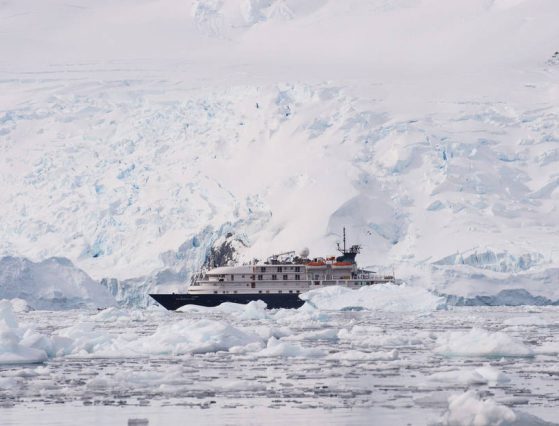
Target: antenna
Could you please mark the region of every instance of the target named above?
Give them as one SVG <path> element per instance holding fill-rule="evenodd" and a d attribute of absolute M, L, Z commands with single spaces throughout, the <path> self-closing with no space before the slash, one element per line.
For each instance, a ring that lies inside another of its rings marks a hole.
<path fill-rule="evenodd" d="M 343 250 L 345 254 L 346 251 L 346 229 L 347 228 L 343 227 Z"/>

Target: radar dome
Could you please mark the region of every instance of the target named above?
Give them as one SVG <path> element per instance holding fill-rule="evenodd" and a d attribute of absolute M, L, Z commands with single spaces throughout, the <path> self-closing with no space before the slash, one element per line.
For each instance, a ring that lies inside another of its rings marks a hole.
<path fill-rule="evenodd" d="M 300 257 L 305 259 L 308 258 L 309 254 L 310 253 L 308 248 L 306 247 L 300 251 Z"/>

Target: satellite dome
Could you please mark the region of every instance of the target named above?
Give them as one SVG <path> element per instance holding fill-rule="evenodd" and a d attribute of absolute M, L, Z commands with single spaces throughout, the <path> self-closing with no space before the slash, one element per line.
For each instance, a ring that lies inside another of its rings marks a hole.
<path fill-rule="evenodd" d="M 306 247 L 300 251 L 300 257 L 305 259 L 308 258 L 309 254 L 310 253 L 308 248 Z"/>

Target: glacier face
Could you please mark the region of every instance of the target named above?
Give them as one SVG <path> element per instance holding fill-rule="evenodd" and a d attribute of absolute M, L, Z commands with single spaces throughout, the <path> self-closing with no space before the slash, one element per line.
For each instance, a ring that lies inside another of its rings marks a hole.
<path fill-rule="evenodd" d="M 25 257 L 37 262 L 63 256 L 104 285 L 123 303 L 145 304 L 148 291 L 176 291 L 205 260 L 212 245 L 231 232 L 243 240 L 238 256 L 241 261 L 308 246 L 312 255 L 330 255 L 344 225 L 352 241 L 364 247 L 359 263 L 395 272 L 409 282 L 461 297 L 484 296 L 519 287 L 557 301 L 559 293 L 550 285 L 559 262 L 558 235 L 559 71 L 552 61 L 558 31 L 550 22 L 559 10 L 556 2 L 459 1 L 451 9 L 433 1 L 287 1 L 191 2 L 190 7 L 168 0 L 153 14 L 156 4 L 147 0 L 127 18 L 126 32 L 113 21 L 101 25 L 118 43 L 111 44 L 87 34 L 74 38 L 76 21 L 88 28 L 118 10 L 128 10 L 130 1 L 93 3 L 83 0 L 79 12 L 56 2 L 52 9 L 66 12 L 64 24 L 54 14 L 32 30 L 17 52 L 3 40 L 0 49 L 15 60 L 0 67 L 0 256 Z M 4 14 L 42 10 L 38 1 L 2 3 Z M 35 23 L 35 13 L 12 17 L 21 25 Z M 49 58 L 42 57 L 45 44 L 51 48 Z M 148 22 L 152 40 L 142 34 Z M 78 40 L 90 56 L 75 48 Z M 13 21 L 8 29 L 19 40 Z M 50 27 L 60 23 L 56 38 Z"/>

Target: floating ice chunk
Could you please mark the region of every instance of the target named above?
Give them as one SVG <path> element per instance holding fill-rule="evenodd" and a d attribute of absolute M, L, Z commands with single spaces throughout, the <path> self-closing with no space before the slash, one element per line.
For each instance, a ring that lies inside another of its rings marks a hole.
<path fill-rule="evenodd" d="M 18 298 L 15 298 L 10 300 L 10 302 L 12 306 L 13 312 L 20 313 L 28 312 L 34 309 L 28 304 L 26 300 Z"/>
<path fill-rule="evenodd" d="M 325 353 L 323 350 L 314 348 L 305 348 L 299 345 L 292 344 L 279 340 L 272 336 L 268 341 L 265 349 L 255 354 L 256 356 L 263 357 L 274 357 L 278 356 L 283 357 L 292 357 L 315 358 L 325 357 Z"/>
<path fill-rule="evenodd" d="M 219 384 L 219 388 L 224 391 L 231 392 L 247 392 L 264 391 L 267 389 L 265 384 L 259 383 L 253 381 L 241 380 L 235 380 L 233 381 L 227 381 Z"/>
<path fill-rule="evenodd" d="M 5 389 L 3 390 L 12 389 L 16 389 L 21 387 L 23 382 L 22 378 L 16 377 L 0 377 L 0 390 Z"/>
<path fill-rule="evenodd" d="M 20 338 L 16 332 L 7 330 L 0 330 L 0 364 L 10 364 L 33 363 L 43 362 L 47 360 L 47 355 L 45 351 L 24 346 L 25 345 L 20 344 Z"/>
<path fill-rule="evenodd" d="M 339 340 L 338 334 L 338 330 L 333 328 L 327 328 L 329 329 L 318 330 L 298 333 L 287 337 L 286 340 Z"/>
<path fill-rule="evenodd" d="M 467 385 L 482 384 L 487 384 L 488 380 L 476 371 L 474 370 L 454 370 L 450 371 L 439 372 L 432 374 L 428 377 L 429 382 L 430 381 L 450 384 L 454 385 L 459 384 Z"/>
<path fill-rule="evenodd" d="M 225 302 L 216 307 L 205 307 L 194 305 L 185 305 L 177 309 L 177 312 L 194 312 L 215 311 L 215 310 L 227 313 L 232 315 L 239 319 L 252 320 L 266 319 L 269 316 L 266 310 L 267 304 L 260 300 L 252 301 L 247 304 L 242 304 L 227 302 Z"/>
<path fill-rule="evenodd" d="M 446 383 L 454 385 L 457 384 L 471 385 L 480 384 L 486 384 L 490 383 L 492 384 L 509 382 L 510 380 L 506 375 L 496 368 L 489 366 L 485 366 L 474 369 L 468 369 L 445 371 L 435 373 L 429 376 L 427 380 L 438 382 Z"/>
<path fill-rule="evenodd" d="M 22 336 L 26 331 L 19 328 L 16 318 L 12 309 L 12 304 L 7 300 L 0 300 L 0 364 L 21 364 L 41 362 L 46 361 L 47 357 L 47 353 L 43 350 L 30 347 L 23 342 Z"/>
<path fill-rule="evenodd" d="M 534 350 L 537 354 L 548 355 L 554 355 L 559 354 L 559 342 L 551 341 L 553 342 L 545 342 L 541 345 L 536 347 Z"/>
<path fill-rule="evenodd" d="M 413 336 L 407 336 L 404 334 L 385 333 L 387 332 L 380 327 L 356 325 L 349 329 L 341 329 L 338 333 L 338 337 L 343 340 L 348 340 L 360 344 L 358 345 L 373 347 L 388 347 L 413 346 L 422 345 L 427 341 L 432 339 L 431 336 L 415 332 Z"/>
<path fill-rule="evenodd" d="M 270 316 L 278 323 L 288 325 L 297 325 L 302 324 L 322 326 L 326 322 L 330 321 L 330 316 L 309 303 L 305 303 L 300 309 L 280 309 Z"/>
<path fill-rule="evenodd" d="M 110 387 L 111 387 L 111 383 L 107 378 L 103 377 L 94 377 L 86 382 L 86 386 L 87 388 L 97 390 L 102 389 L 106 389 Z"/>
<path fill-rule="evenodd" d="M 138 309 L 125 309 L 113 307 L 111 307 L 102 310 L 93 316 L 93 321 L 106 322 L 112 322 L 117 321 L 121 322 L 132 321 L 136 321 L 143 320 L 144 316 L 142 311 Z"/>
<path fill-rule="evenodd" d="M 516 326 L 532 325 L 543 326 L 547 326 L 548 322 L 539 316 L 529 315 L 525 315 L 527 316 L 509 318 L 503 321 L 503 325 Z"/>
<path fill-rule="evenodd" d="M 489 384 L 506 383 L 510 382 L 510 378 L 504 373 L 498 369 L 489 365 L 484 365 L 486 366 L 478 367 L 475 371 L 487 380 Z"/>
<path fill-rule="evenodd" d="M 482 400 L 476 392 L 472 391 L 468 391 L 462 394 L 450 396 L 448 400 L 448 408 L 441 420 L 442 425 L 457 426 L 484 426 L 503 425 L 515 421 L 517 417 L 513 410 L 508 407 L 499 404 L 492 399 L 488 399 Z"/>
<path fill-rule="evenodd" d="M 0 330 L 5 329 L 12 329 L 18 327 L 17 321 L 15 316 L 13 310 L 10 300 L 0 300 Z"/>
<path fill-rule="evenodd" d="M 256 320 L 263 319 L 267 318 L 266 306 L 267 307 L 266 303 L 260 300 L 252 301 L 245 306 L 243 311 L 239 314 L 239 319 L 250 320 Z"/>
<path fill-rule="evenodd" d="M 170 325 L 160 325 L 153 335 L 140 338 L 132 342 L 126 347 L 141 354 L 158 354 L 179 355 L 191 353 L 201 353 L 227 351 L 233 347 L 244 346 L 249 344 L 262 342 L 262 338 L 258 335 L 249 331 L 242 330 L 222 321 L 208 320 L 193 321 L 189 320 L 183 320 Z"/>
<path fill-rule="evenodd" d="M 422 288 L 405 285 L 383 284 L 365 286 L 355 290 L 339 286 L 334 286 L 310 291 L 301 295 L 299 297 L 319 309 L 334 310 L 345 310 L 353 308 L 361 308 L 397 312 L 430 311 L 445 308 L 445 299 L 437 296 Z"/>
<path fill-rule="evenodd" d="M 506 334 L 501 332 L 489 332 L 483 329 L 474 328 L 467 332 L 451 332 L 441 335 L 438 339 L 439 346 L 435 348 L 435 352 L 447 356 L 471 356 L 494 357 L 528 357 L 533 356 L 533 352 L 530 348 Z"/>
<path fill-rule="evenodd" d="M 0 300 L 0 364 L 10 364 L 33 363 L 42 362 L 47 359 L 47 353 L 43 350 L 38 348 L 30 347 L 29 343 L 24 341 L 22 338 L 27 330 L 19 329 L 17 321 L 13 312 L 11 303 L 7 300 Z"/>
<path fill-rule="evenodd" d="M 66 350 L 66 354 L 71 354 L 74 356 L 80 356 L 92 354 L 106 349 L 112 343 L 113 339 L 109 334 L 103 331 L 95 330 L 92 324 L 86 323 L 78 323 L 78 324 L 57 331 L 56 336 L 68 339 L 67 341 L 70 342 Z"/>
<path fill-rule="evenodd" d="M 366 352 L 355 350 L 349 350 L 328 355 L 328 359 L 338 360 L 357 361 L 389 361 L 398 359 L 399 355 L 398 351 L 394 349 L 394 350 L 386 352 Z"/>

